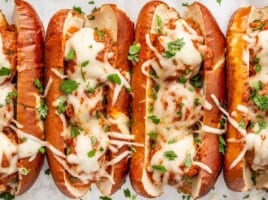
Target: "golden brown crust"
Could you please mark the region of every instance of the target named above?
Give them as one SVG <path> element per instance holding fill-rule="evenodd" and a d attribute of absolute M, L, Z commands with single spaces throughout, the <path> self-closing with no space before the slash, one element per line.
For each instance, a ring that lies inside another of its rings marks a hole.
<path fill-rule="evenodd" d="M 201 30 L 203 26 L 202 35 L 204 36 L 207 49 L 206 55 L 204 61 L 204 85 L 206 100 L 214 107 L 210 110 L 204 110 L 203 121 L 205 125 L 216 128 L 219 128 L 219 122 L 221 117 L 221 113 L 211 98 L 211 95 L 214 94 L 218 99 L 221 103 L 225 103 L 226 98 L 225 87 L 225 64 L 224 60 L 225 52 L 225 38 L 218 25 L 214 18 L 210 12 L 205 6 L 200 3 L 192 3 L 188 8 L 188 17 L 192 16 L 191 19 L 195 21 L 201 28 Z M 199 188 L 198 197 L 206 195 L 214 185 L 220 172 L 222 165 L 222 157 L 219 151 L 219 146 L 218 135 L 211 134 L 206 132 L 202 137 L 202 144 L 200 150 L 201 159 L 200 161 L 210 167 L 212 171 L 211 174 L 206 171 L 201 169 L 199 173 L 199 177 L 197 177 L 201 179 L 201 187 Z M 201 17 L 199 18 L 193 18 L 195 17 Z"/>
<path fill-rule="evenodd" d="M 141 65 L 154 55 L 147 45 L 145 39 L 145 35 L 149 32 L 151 28 L 151 24 L 154 14 L 156 8 L 161 4 L 168 6 L 164 3 L 159 1 L 151 1 L 144 6 L 140 12 L 135 32 L 135 43 L 140 44 L 141 48 L 139 55 L 139 62 L 134 65 L 133 69 L 133 73 L 131 83 L 133 93 L 132 108 L 133 106 L 132 113 L 133 122 L 132 129 L 132 133 L 135 137 L 134 142 L 145 144 L 145 125 L 144 116 L 146 116 L 146 102 L 144 101 L 146 97 L 146 81 L 147 79 L 141 71 Z M 152 197 L 145 189 L 142 180 L 142 176 L 144 172 L 144 165 L 146 165 L 145 154 L 145 149 L 142 147 L 136 147 L 136 152 L 132 156 L 130 164 L 130 177 L 131 183 L 136 192 L 141 195 L 147 197 Z"/>
<path fill-rule="evenodd" d="M 238 104 L 246 104 L 245 94 L 248 89 L 248 79 L 249 75 L 247 66 L 243 61 L 243 50 L 247 48 L 248 45 L 246 41 L 242 38 L 246 31 L 247 20 L 251 11 L 251 7 L 246 7 L 238 10 L 234 13 L 229 23 L 227 34 L 227 72 L 228 94 L 228 109 L 229 113 L 236 109 Z M 224 177 L 228 187 L 235 191 L 241 191 L 248 187 L 246 187 L 244 170 L 245 162 L 243 158 L 234 168 L 230 169 L 230 166 L 244 148 L 244 143 L 235 143 L 227 142 L 224 170 Z M 242 136 L 233 126 L 229 125 L 228 128 L 227 138 L 240 139 Z M 239 112 L 234 119 L 238 121 L 240 120 L 242 116 Z"/>
<path fill-rule="evenodd" d="M 199 3 L 195 3 L 189 6 L 189 10 L 186 15 L 186 19 L 191 20 L 198 24 L 205 39 L 205 44 L 207 47 L 207 51 L 204 63 L 204 75 L 205 79 L 204 84 L 206 99 L 209 103 L 213 105 L 213 109 L 209 111 L 205 109 L 203 121 L 207 125 L 213 127 L 218 128 L 221 114 L 209 95 L 214 94 L 221 102 L 225 102 L 225 73 L 224 64 L 225 38 L 214 18 L 206 7 Z M 152 52 L 147 45 L 145 40 L 145 36 L 151 29 L 151 25 L 155 10 L 161 4 L 166 4 L 159 1 L 151 1 L 145 5 L 140 13 L 139 18 L 137 22 L 135 42 L 141 45 L 141 50 L 139 54 L 139 61 L 134 67 L 132 79 L 133 99 L 133 121 L 132 132 L 135 136 L 135 142 L 142 143 L 144 144 L 145 140 L 145 122 L 144 117 L 146 114 L 146 103 L 144 100 L 146 96 L 146 76 L 142 73 L 141 68 L 142 64 L 153 56 Z M 203 143 L 200 151 L 201 159 L 200 161 L 210 167 L 213 172 L 211 174 L 201 169 L 198 178 L 201 182 L 200 186 L 197 190 L 188 188 L 190 185 L 180 188 L 186 191 L 193 192 L 194 198 L 202 196 L 208 193 L 215 183 L 221 169 L 222 163 L 222 157 L 219 152 L 219 143 L 217 135 L 207 133 L 202 136 Z M 147 165 L 144 155 L 145 153 L 144 148 L 136 148 L 137 152 L 133 154 L 130 166 L 130 177 L 132 185 L 137 193 L 147 197 L 151 197 L 146 191 L 142 181 L 142 175 L 144 173 L 144 166 Z M 206 147 L 210 145 L 210 149 Z"/>
<path fill-rule="evenodd" d="M 33 83 L 35 79 L 42 80 L 43 56 L 43 44 L 44 46 L 43 29 L 42 24 L 37 14 L 32 6 L 25 2 L 20 0 L 15 0 L 15 6 L 16 27 L 18 32 L 17 41 L 17 90 L 18 94 L 17 103 L 17 120 L 23 127 L 21 130 L 34 136 L 40 139 L 44 139 L 43 129 L 40 126 L 38 113 L 36 111 L 36 95 L 40 95 Z M 21 194 L 31 187 L 37 178 L 42 166 L 44 156 L 39 153 L 35 159 L 30 162 L 29 158 L 21 159 L 19 161 L 18 166 L 30 170 L 28 175 L 22 175 L 19 185 L 17 193 Z"/>

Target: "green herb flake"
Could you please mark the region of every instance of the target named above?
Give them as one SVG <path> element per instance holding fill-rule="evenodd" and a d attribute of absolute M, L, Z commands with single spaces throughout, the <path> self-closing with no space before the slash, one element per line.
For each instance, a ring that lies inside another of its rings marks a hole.
<path fill-rule="evenodd" d="M 75 177 L 70 177 L 70 181 L 73 183 L 75 183 L 77 180 L 77 178 Z"/>
<path fill-rule="evenodd" d="M 45 99 L 40 99 L 40 103 L 38 107 L 37 106 L 37 111 L 39 115 L 40 119 L 44 120 L 46 118 L 48 111 L 48 107 L 44 100 Z"/>
<path fill-rule="evenodd" d="M 254 68 L 254 71 L 257 73 L 261 72 L 262 68 L 263 67 L 259 64 L 256 64 Z"/>
<path fill-rule="evenodd" d="M 10 68 L 9 68 L 2 66 L 0 69 L 0 76 L 6 76 L 10 75 L 11 71 Z"/>
<path fill-rule="evenodd" d="M 19 170 L 22 175 L 28 175 L 30 173 L 30 169 L 24 168 L 25 167 L 19 169 Z"/>
<path fill-rule="evenodd" d="M 23 143 L 27 141 L 28 139 L 25 137 L 23 137 L 22 140 Z"/>
<path fill-rule="evenodd" d="M 73 10 L 79 13 L 80 14 L 84 14 L 84 11 L 83 13 L 82 8 L 74 5 L 73 8 Z"/>
<path fill-rule="evenodd" d="M 129 189 L 128 188 L 123 190 L 124 194 L 124 195 L 126 198 L 130 198 L 131 197 L 131 193 Z"/>
<path fill-rule="evenodd" d="M 165 151 L 164 153 L 164 157 L 165 157 L 170 161 L 175 160 L 173 159 L 177 158 L 177 156 L 175 152 L 173 151 Z"/>
<path fill-rule="evenodd" d="M 252 99 L 253 103 L 262 111 L 264 111 L 268 109 L 268 95 L 263 96 L 255 95 Z"/>
<path fill-rule="evenodd" d="M 73 125 L 71 125 L 71 137 L 74 138 L 78 136 L 79 135 L 80 135 L 81 128 L 77 126 Z"/>
<path fill-rule="evenodd" d="M 243 199 L 247 199 L 251 196 L 248 194 L 244 196 Z"/>
<path fill-rule="evenodd" d="M 88 84 L 86 87 L 86 92 L 93 94 L 94 94 L 96 90 L 92 87 L 91 88 Z"/>
<path fill-rule="evenodd" d="M 267 127 L 267 125 L 265 121 L 262 120 L 257 123 L 259 127 L 256 133 L 257 134 L 259 134 L 261 131 Z"/>
<path fill-rule="evenodd" d="M 200 105 L 200 99 L 199 98 L 195 98 L 194 101 L 194 106 L 196 106 Z"/>
<path fill-rule="evenodd" d="M 240 128 L 245 129 L 246 128 L 245 123 L 243 118 L 241 118 L 238 125 L 239 125 Z"/>
<path fill-rule="evenodd" d="M 155 141 L 157 138 L 157 133 L 153 131 L 154 132 L 149 133 L 148 135 L 151 140 Z"/>
<path fill-rule="evenodd" d="M 75 50 L 74 49 L 70 49 L 66 57 L 65 56 L 66 61 L 69 61 L 74 60 L 75 56 Z"/>
<path fill-rule="evenodd" d="M 141 47 L 137 44 L 132 44 L 129 49 L 128 56 L 128 60 L 135 62 L 138 62 L 139 60 L 138 55 L 140 51 Z"/>
<path fill-rule="evenodd" d="M 87 155 L 90 159 L 91 158 L 95 156 L 96 152 L 96 150 L 94 149 L 90 151 L 87 153 Z"/>
<path fill-rule="evenodd" d="M 95 27 L 96 34 L 101 37 L 104 37 L 105 33 L 103 30 L 99 30 L 96 28 Z"/>
<path fill-rule="evenodd" d="M 173 41 L 169 42 L 168 41 L 167 48 L 168 46 L 168 50 L 163 53 L 163 57 L 166 58 L 170 58 L 176 55 L 176 52 L 180 51 L 183 46 L 185 45 L 184 38 L 179 38 Z"/>
<path fill-rule="evenodd" d="M 223 156 L 226 152 L 225 149 L 226 143 L 222 135 L 219 135 L 219 151 Z"/>
<path fill-rule="evenodd" d="M 81 67 L 85 67 L 89 64 L 89 60 L 87 60 L 81 63 Z"/>
<path fill-rule="evenodd" d="M 71 152 L 71 147 L 67 147 L 66 150 L 65 154 L 66 152 L 66 155 L 69 155 Z"/>
<path fill-rule="evenodd" d="M 202 76 L 200 74 L 196 74 L 198 75 L 193 76 L 190 80 L 191 85 L 195 88 L 202 88 L 203 87 L 203 83 Z"/>
<path fill-rule="evenodd" d="M 107 126 L 104 128 L 104 132 L 109 132 L 111 130 L 111 126 Z"/>
<path fill-rule="evenodd" d="M 184 76 L 180 76 L 178 79 L 178 82 L 184 84 L 188 81 L 187 80 Z"/>
<path fill-rule="evenodd" d="M 159 15 L 156 15 L 157 26 L 157 30 L 159 34 L 161 34 L 163 29 L 163 21 Z"/>
<path fill-rule="evenodd" d="M 39 151 L 41 154 L 45 154 L 46 150 L 46 148 L 45 147 L 41 147 L 40 146 Z"/>
<path fill-rule="evenodd" d="M 183 7 L 188 7 L 189 5 L 189 3 L 187 2 L 185 2 L 183 3 L 182 4 Z"/>
<path fill-rule="evenodd" d="M 263 85 L 261 81 L 256 81 L 258 82 L 253 82 L 251 85 L 251 86 L 254 90 L 258 91 L 263 89 Z"/>
<path fill-rule="evenodd" d="M 257 172 L 252 170 L 251 175 L 251 179 L 254 185 L 256 185 Z"/>
<path fill-rule="evenodd" d="M 39 79 L 35 79 L 34 82 L 35 83 L 33 83 L 40 93 L 43 93 L 44 91 L 43 85 L 42 84 L 40 80 Z"/>
<path fill-rule="evenodd" d="M 120 85 L 121 84 L 121 80 L 118 74 L 109 74 L 111 75 L 107 75 L 109 76 L 107 77 L 110 82 Z"/>
<path fill-rule="evenodd" d="M 51 173 L 50 169 L 48 167 L 45 171 L 45 175 L 50 175 Z"/>
<path fill-rule="evenodd" d="M 156 115 L 153 115 L 146 117 L 151 120 L 154 124 L 159 124 L 160 123 L 160 119 L 155 116 Z"/>
<path fill-rule="evenodd" d="M 216 0 L 216 1 L 220 6 L 222 1 L 222 0 Z"/>
<path fill-rule="evenodd" d="M 184 163 L 186 167 L 191 167 L 192 165 L 192 160 L 191 155 L 189 152 L 186 156 L 185 161 Z"/>
<path fill-rule="evenodd" d="M 78 88 L 79 83 L 78 83 L 74 80 L 63 80 L 63 81 L 60 87 L 60 90 L 66 94 L 72 94 L 72 92 Z"/>
<path fill-rule="evenodd" d="M 113 200 L 109 197 L 105 196 L 100 196 L 99 199 L 102 200 Z"/>
<path fill-rule="evenodd" d="M 9 92 L 5 100 L 6 102 L 6 104 L 10 104 L 12 102 L 10 101 L 16 102 L 17 94 L 17 92 L 15 91 L 11 91 L 13 92 Z"/>
<path fill-rule="evenodd" d="M 8 192 L 4 192 L 0 194 L 0 198 L 4 200 L 11 200 L 15 199 L 15 196 L 11 194 Z"/>
<path fill-rule="evenodd" d="M 161 173 L 166 173 L 167 171 L 167 169 L 162 165 L 153 165 L 152 168 L 157 171 Z"/>
<path fill-rule="evenodd" d="M 88 4 L 94 4 L 96 2 L 93 1 L 89 1 Z"/>
<path fill-rule="evenodd" d="M 58 102 L 57 110 L 58 114 L 61 114 L 65 112 L 66 110 L 65 104 L 67 101 L 67 97 L 65 96 L 60 96 Z"/>

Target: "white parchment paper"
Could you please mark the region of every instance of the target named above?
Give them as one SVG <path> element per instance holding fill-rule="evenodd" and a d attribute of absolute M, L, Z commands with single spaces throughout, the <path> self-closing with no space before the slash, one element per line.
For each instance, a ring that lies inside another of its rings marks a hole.
<path fill-rule="evenodd" d="M 74 6 L 80 6 L 85 13 L 90 13 L 92 9 L 106 3 L 115 3 L 128 14 L 131 19 L 135 22 L 137 18 L 139 11 L 147 1 L 145 0 L 95 0 L 95 4 L 91 5 L 88 4 L 89 0 L 28 0 L 37 11 L 46 28 L 50 19 L 57 10 L 64 8 L 71 8 Z M 207 6 L 215 17 L 221 28 L 225 34 L 230 17 L 235 10 L 241 6 L 252 5 L 259 7 L 262 7 L 268 5 L 268 0 L 222 0 L 221 4 L 219 5 L 216 0 L 198 0 Z M 20 200 L 63 200 L 68 199 L 58 191 L 53 181 L 51 176 L 45 175 L 44 171 L 48 168 L 46 163 L 37 181 L 31 189 L 25 194 L 15 199 Z M 240 193 L 231 192 L 226 186 L 221 175 L 218 180 L 213 190 L 206 196 L 201 199 L 208 200 L 216 200 L 220 199 L 237 200 L 241 199 L 262 200 L 268 199 L 268 193 L 264 191 L 255 191 Z M 167 187 L 163 195 L 155 200 L 165 200 L 186 199 L 173 188 Z M 12 0 L 0 0 L 0 8 L 5 14 L 10 23 L 12 20 L 13 6 L 14 4 Z M 194 1 L 191 0 L 166 0 L 165 2 L 176 9 L 181 13 L 183 13 L 184 8 L 181 4 L 186 2 L 190 3 Z M 121 190 L 111 197 L 114 200 L 121 200 L 125 199 L 123 191 L 124 189 L 129 188 L 134 195 L 134 193 L 128 179 L 125 185 L 123 185 Z M 101 194 L 98 191 L 94 185 L 91 190 L 83 199 L 86 200 L 92 199 L 93 200 L 98 200 Z M 136 200 L 146 200 L 143 197 L 137 196 Z"/>

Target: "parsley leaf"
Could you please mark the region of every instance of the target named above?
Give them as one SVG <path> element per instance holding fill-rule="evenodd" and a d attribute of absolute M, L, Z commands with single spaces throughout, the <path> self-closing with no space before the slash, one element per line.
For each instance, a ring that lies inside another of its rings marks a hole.
<path fill-rule="evenodd" d="M 60 87 L 60 90 L 66 94 L 72 94 L 72 92 L 78 88 L 79 83 L 78 83 L 74 80 L 63 80 L 63 81 Z"/>
<path fill-rule="evenodd" d="M 157 171 L 161 173 L 163 173 L 167 172 L 167 169 L 162 165 L 153 165 L 152 168 Z"/>
<path fill-rule="evenodd" d="M 181 50 L 181 48 L 185 45 L 184 38 L 179 38 L 175 40 L 174 41 L 168 42 L 167 47 L 168 45 L 168 50 L 163 53 L 163 57 L 166 58 L 170 58 L 174 56 L 175 56 L 176 52 Z"/>
<path fill-rule="evenodd" d="M 156 15 L 157 26 L 157 30 L 159 34 L 161 34 L 163 29 L 163 22 L 160 16 L 158 15 Z"/>
<path fill-rule="evenodd" d="M 263 96 L 255 95 L 252 99 L 253 103 L 262 111 L 264 111 L 268 109 L 268 95 Z"/>
<path fill-rule="evenodd" d="M 222 135 L 219 135 L 219 152 L 224 155 L 225 153 L 225 149 L 226 143 Z"/>
<path fill-rule="evenodd" d="M 203 82 L 202 78 L 200 74 L 196 74 L 198 75 L 193 76 L 190 80 L 191 85 L 196 88 L 202 88 L 203 84 Z"/>
<path fill-rule="evenodd" d="M 98 197 L 101 199 L 99 200 L 113 200 L 109 197 L 103 196 Z"/>
<path fill-rule="evenodd" d="M 71 128 L 71 137 L 74 138 L 78 136 L 79 134 L 80 136 L 80 132 L 82 129 L 80 127 L 72 125 Z"/>
<path fill-rule="evenodd" d="M 177 156 L 174 151 L 165 151 L 164 154 L 165 157 L 169 159 L 168 160 L 172 161 L 173 160 L 176 158 L 177 158 Z"/>
<path fill-rule="evenodd" d="M 0 198 L 4 200 L 11 200 L 15 199 L 15 196 L 10 194 L 9 192 L 4 192 L 0 194 Z"/>
<path fill-rule="evenodd" d="M 128 60 L 136 62 L 140 61 L 139 60 L 138 55 L 140 51 L 141 47 L 139 45 L 135 44 L 134 44 L 130 46 L 128 54 Z"/>
<path fill-rule="evenodd" d="M 2 66 L 0 69 L 0 76 L 8 76 L 9 75 L 11 71 L 10 68 L 9 68 Z"/>
<path fill-rule="evenodd" d="M 39 90 L 40 93 L 43 93 L 44 91 L 43 85 L 42 84 L 40 80 L 39 79 L 35 79 L 34 82 L 35 87 Z"/>
<path fill-rule="evenodd" d="M 13 99 L 13 102 L 16 102 L 17 94 L 17 92 L 15 91 L 11 91 L 13 92 L 9 92 L 5 100 L 6 102 L 6 104 L 10 104 Z"/>
<path fill-rule="evenodd" d="M 73 8 L 73 10 L 79 13 L 80 14 L 84 14 L 84 13 L 81 8 L 82 7 L 78 7 L 74 5 Z"/>
<path fill-rule="evenodd" d="M 94 149 L 90 151 L 87 153 L 87 155 L 90 159 L 91 158 L 95 156 L 96 152 L 96 150 Z"/>
<path fill-rule="evenodd" d="M 74 60 L 75 56 L 75 50 L 74 49 L 70 49 L 65 59 L 68 61 Z"/>
<path fill-rule="evenodd" d="M 65 104 L 67 101 L 67 100 L 66 96 L 60 96 L 58 101 L 58 105 L 57 108 L 58 114 L 64 113 L 66 110 Z"/>
<path fill-rule="evenodd" d="M 40 119 L 42 119 L 42 120 L 46 118 L 48 111 L 48 107 L 45 102 L 44 99 L 40 99 L 40 103 L 38 108 L 37 106 L 37 111 L 39 115 Z"/>
<path fill-rule="evenodd" d="M 120 85 L 121 84 L 121 80 L 118 74 L 109 74 L 111 75 L 107 75 L 109 76 L 107 77 L 110 82 Z"/>
<path fill-rule="evenodd" d="M 192 160 L 191 155 L 189 152 L 186 156 L 184 163 L 186 167 L 191 167 L 192 163 Z"/>
<path fill-rule="evenodd" d="M 160 123 L 160 119 L 155 116 L 156 115 L 153 115 L 146 117 L 151 120 L 154 124 L 159 124 Z"/>

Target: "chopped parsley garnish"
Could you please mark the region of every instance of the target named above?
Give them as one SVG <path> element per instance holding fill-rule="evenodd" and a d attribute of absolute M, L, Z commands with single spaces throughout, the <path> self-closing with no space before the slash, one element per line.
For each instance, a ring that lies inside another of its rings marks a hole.
<path fill-rule="evenodd" d="M 98 120 L 101 116 L 101 111 L 97 110 L 99 111 L 96 111 L 96 115 L 95 115 Z"/>
<path fill-rule="evenodd" d="M 268 95 L 262 96 L 256 95 L 252 97 L 252 100 L 255 105 L 262 111 L 264 111 L 268 109 Z"/>
<path fill-rule="evenodd" d="M 71 125 L 71 137 L 74 138 L 78 136 L 79 135 L 80 135 L 81 128 L 77 126 L 73 125 Z"/>
<path fill-rule="evenodd" d="M 263 89 L 263 85 L 261 81 L 256 81 L 258 82 L 253 82 L 252 85 L 251 85 L 254 90 L 258 91 Z"/>
<path fill-rule="evenodd" d="M 254 26 L 252 29 L 252 31 L 263 30 L 265 28 L 266 24 L 266 22 L 264 21 L 256 20 L 252 22 Z"/>
<path fill-rule="evenodd" d="M 189 4 L 188 2 L 184 2 L 183 4 L 182 2 L 182 6 L 186 7 L 190 5 Z"/>
<path fill-rule="evenodd" d="M 46 152 L 46 148 L 44 147 L 40 147 L 39 150 L 40 153 L 43 154 Z"/>
<path fill-rule="evenodd" d="M 255 72 L 257 73 L 261 72 L 262 68 L 260 64 L 256 64 L 254 68 Z"/>
<path fill-rule="evenodd" d="M 245 129 L 246 128 L 243 117 L 241 120 L 240 118 L 239 124 L 238 124 L 240 128 Z"/>
<path fill-rule="evenodd" d="M 220 124 L 220 129 L 221 129 L 225 128 L 226 122 L 226 118 L 224 117 L 222 117 L 219 122 Z"/>
<path fill-rule="evenodd" d="M 89 1 L 88 4 L 94 4 L 96 2 L 93 1 Z"/>
<path fill-rule="evenodd" d="M 95 30 L 98 36 L 103 37 L 104 37 L 105 33 L 103 30 L 98 30 L 96 27 Z"/>
<path fill-rule="evenodd" d="M 184 163 L 185 166 L 187 167 L 191 167 L 192 165 L 192 161 L 191 154 L 188 153 L 186 156 Z"/>
<path fill-rule="evenodd" d="M 190 200 L 191 198 L 191 196 L 189 195 L 182 195 L 182 200 Z"/>
<path fill-rule="evenodd" d="M 189 176 L 183 176 L 183 181 L 184 181 L 191 184 L 192 182 L 192 178 Z"/>
<path fill-rule="evenodd" d="M 74 49 L 70 49 L 65 59 L 68 61 L 74 60 L 75 56 L 75 50 Z"/>
<path fill-rule="evenodd" d="M 95 93 L 95 89 L 94 88 L 89 86 L 90 85 L 86 85 L 86 91 L 93 94 Z"/>
<path fill-rule="evenodd" d="M 109 132 L 111 130 L 111 126 L 107 126 L 104 128 L 104 132 Z"/>
<path fill-rule="evenodd" d="M 111 75 L 107 75 L 109 76 L 107 77 L 110 82 L 120 85 L 121 84 L 121 80 L 118 74 L 109 74 Z"/>
<path fill-rule="evenodd" d="M 165 157 L 169 159 L 168 160 L 172 161 L 173 160 L 176 158 L 177 158 L 177 156 L 175 152 L 173 151 L 165 151 L 164 154 Z"/>
<path fill-rule="evenodd" d="M 161 173 L 163 173 L 167 172 L 167 169 L 162 165 L 153 165 L 152 168 L 157 171 Z"/>
<path fill-rule="evenodd" d="M 57 108 L 58 114 L 64 113 L 66 110 L 65 104 L 67 101 L 67 100 L 66 96 L 60 96 L 58 101 L 58 105 Z"/>
<path fill-rule="evenodd" d="M 23 143 L 27 141 L 28 139 L 25 137 L 23 137 L 22 140 Z"/>
<path fill-rule="evenodd" d="M 257 172 L 252 170 L 251 175 L 251 179 L 254 185 L 256 185 Z"/>
<path fill-rule="evenodd" d="M 168 41 L 167 47 L 168 45 L 168 50 L 163 53 L 163 57 L 166 58 L 170 58 L 174 56 L 175 56 L 176 52 L 180 51 L 183 46 L 185 45 L 184 38 L 179 38 L 173 41 L 169 42 Z"/>
<path fill-rule="evenodd" d="M 89 64 L 89 60 L 87 60 L 81 63 L 81 67 L 85 67 Z"/>
<path fill-rule="evenodd" d="M 9 75 L 11 71 L 10 68 L 9 68 L 2 66 L 0 69 L 0 76 L 8 76 Z"/>
<path fill-rule="evenodd" d="M 226 143 L 222 135 L 219 135 L 219 152 L 224 155 L 225 153 L 225 149 Z"/>
<path fill-rule="evenodd" d="M 202 88 L 203 84 L 202 76 L 200 74 L 196 74 L 198 75 L 193 76 L 190 80 L 191 85 L 195 88 Z"/>
<path fill-rule="evenodd" d="M 71 147 L 67 147 L 65 151 L 65 154 L 68 155 L 71 153 Z"/>
<path fill-rule="evenodd" d="M 148 116 L 148 120 L 149 119 L 155 124 L 159 124 L 160 123 L 160 119 L 155 116 L 156 115 L 150 115 L 152 116 Z"/>
<path fill-rule="evenodd" d="M 78 88 L 79 83 L 78 83 L 74 80 L 63 80 L 63 81 L 60 87 L 60 90 L 66 94 L 72 94 L 72 92 Z"/>
<path fill-rule="evenodd" d="M 42 120 L 46 118 L 48 111 L 48 107 L 45 102 L 44 99 L 40 99 L 40 104 L 38 108 L 37 106 L 37 111 L 39 115 L 40 119 L 42 119 Z"/>
<path fill-rule="evenodd" d="M 17 94 L 17 92 L 13 91 L 11 92 L 9 92 L 5 100 L 6 102 L 6 104 L 10 104 L 12 102 L 10 101 L 16 102 Z"/>
<path fill-rule="evenodd" d="M 194 106 L 196 106 L 200 105 L 200 99 L 199 98 L 195 98 L 194 101 Z"/>
<path fill-rule="evenodd" d="M 94 149 L 90 151 L 87 153 L 87 155 L 90 159 L 91 158 L 95 156 L 96 152 L 96 150 Z"/>
<path fill-rule="evenodd" d="M 149 72 L 150 76 L 155 79 L 159 78 L 154 69 L 151 68 Z"/>
<path fill-rule="evenodd" d="M 44 91 L 43 85 L 42 84 L 40 80 L 39 79 L 35 79 L 34 82 L 35 87 L 39 90 L 40 93 L 43 93 Z"/>
<path fill-rule="evenodd" d="M 125 198 L 133 200 L 136 200 L 136 196 L 138 196 L 133 194 L 133 196 L 128 188 L 123 190 Z"/>
<path fill-rule="evenodd" d="M 0 198 L 4 200 L 11 200 L 15 199 L 15 196 L 11 194 L 8 192 L 4 192 L 0 194 Z"/>
<path fill-rule="evenodd" d="M 100 196 L 99 199 L 102 200 L 113 200 L 109 197 L 105 196 Z"/>
<path fill-rule="evenodd" d="M 259 127 L 256 133 L 259 134 L 262 130 L 266 128 L 267 126 L 265 121 L 262 120 L 257 123 Z"/>
<path fill-rule="evenodd" d="M 187 80 L 184 76 L 180 76 L 178 79 L 178 82 L 184 84 L 188 81 Z"/>
<path fill-rule="evenodd" d="M 77 181 L 77 178 L 75 177 L 70 177 L 70 181 L 73 183 Z"/>
<path fill-rule="evenodd" d="M 219 5 L 221 5 L 222 0 L 216 0 Z"/>
<path fill-rule="evenodd" d="M 24 168 L 25 167 L 19 169 L 19 170 L 22 175 L 28 175 L 30 171 L 30 169 Z"/>
<path fill-rule="evenodd" d="M 243 199 L 247 199 L 251 196 L 248 194 L 244 196 Z"/>
<path fill-rule="evenodd" d="M 45 175 L 50 175 L 51 173 L 50 169 L 48 167 L 45 171 Z"/>
<path fill-rule="evenodd" d="M 163 21 L 159 15 L 156 15 L 157 26 L 157 30 L 159 34 L 161 34 L 163 29 Z"/>
<path fill-rule="evenodd" d="M 141 47 L 140 46 L 136 44 L 132 44 L 129 49 L 128 56 L 128 60 L 136 62 L 140 61 L 139 60 L 138 55 L 140 51 Z"/>
<path fill-rule="evenodd" d="M 82 7 L 78 7 L 74 5 L 73 8 L 73 10 L 79 13 L 80 14 L 84 14 L 84 13 L 81 8 Z"/>
<path fill-rule="evenodd" d="M 157 138 L 157 133 L 153 131 L 154 132 L 149 133 L 148 135 L 151 140 L 155 141 Z"/>
<path fill-rule="evenodd" d="M 160 87 L 160 85 L 159 84 L 155 84 L 152 91 L 152 95 L 153 99 L 155 99 L 156 101 L 157 97 L 157 92 L 159 91 Z"/>

